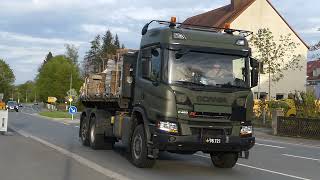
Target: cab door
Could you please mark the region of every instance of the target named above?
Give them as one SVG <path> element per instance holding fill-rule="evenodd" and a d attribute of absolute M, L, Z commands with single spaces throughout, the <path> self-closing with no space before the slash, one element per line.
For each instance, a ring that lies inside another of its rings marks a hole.
<path fill-rule="evenodd" d="M 145 111 L 148 119 L 154 122 L 159 119 L 159 116 L 162 116 L 165 111 L 166 103 L 166 86 L 162 82 L 162 77 L 161 79 L 163 53 L 160 46 L 151 46 L 141 50 L 138 60 L 138 66 L 136 82 L 135 89 L 135 105 L 142 107 Z"/>

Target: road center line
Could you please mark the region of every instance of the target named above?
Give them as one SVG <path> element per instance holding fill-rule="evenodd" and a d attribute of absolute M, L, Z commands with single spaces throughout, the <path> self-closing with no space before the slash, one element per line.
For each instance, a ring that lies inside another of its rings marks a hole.
<path fill-rule="evenodd" d="M 30 138 L 53 149 L 68 157 L 69 157 L 75 160 L 81 164 L 86 166 L 110 178 L 116 180 L 130 180 L 128 177 L 124 176 L 113 171 L 105 168 L 97 164 L 92 161 L 69 151 L 53 144 L 52 144 L 49 142 L 37 137 L 30 134 L 26 132 L 21 130 L 16 130 L 15 128 L 9 127 L 21 135 L 25 137 Z"/>
<path fill-rule="evenodd" d="M 320 161 L 320 159 L 311 158 L 307 157 L 299 156 L 287 154 L 281 154 L 284 156 L 297 158 L 311 160 L 316 161 Z"/>
<path fill-rule="evenodd" d="M 262 146 L 271 147 L 276 148 L 283 149 L 286 147 L 279 146 L 269 145 L 267 144 L 255 143 L 255 145 Z"/>
<path fill-rule="evenodd" d="M 238 163 L 236 164 L 243 167 L 246 167 L 252 169 L 258 170 L 270 173 L 284 176 L 289 177 L 296 179 L 305 180 L 312 180 L 310 179 L 296 176 L 283 173 L 279 172 L 266 169 L 252 166 L 244 164 Z M 208 156 L 196 154 L 194 155 L 197 156 L 212 159 Z"/>

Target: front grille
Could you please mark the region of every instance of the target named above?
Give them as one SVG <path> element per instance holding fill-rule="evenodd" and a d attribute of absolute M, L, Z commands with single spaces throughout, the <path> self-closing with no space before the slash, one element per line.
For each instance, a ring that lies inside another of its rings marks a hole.
<path fill-rule="evenodd" d="M 214 137 L 222 135 L 224 135 L 224 133 L 223 129 L 203 129 L 202 132 L 202 136 L 207 137 Z"/>
<path fill-rule="evenodd" d="M 194 117 L 198 118 L 213 119 L 229 120 L 231 119 L 231 114 L 224 113 L 220 113 L 204 112 L 196 112 L 196 116 Z"/>
<path fill-rule="evenodd" d="M 225 135 L 223 134 L 227 135 L 231 135 L 232 133 L 232 128 L 224 128 L 224 129 L 222 128 L 212 129 L 198 128 L 192 127 L 191 130 L 192 135 L 197 135 L 201 136 L 199 135 L 206 136 L 214 136 Z M 225 130 L 225 134 L 224 132 Z"/>

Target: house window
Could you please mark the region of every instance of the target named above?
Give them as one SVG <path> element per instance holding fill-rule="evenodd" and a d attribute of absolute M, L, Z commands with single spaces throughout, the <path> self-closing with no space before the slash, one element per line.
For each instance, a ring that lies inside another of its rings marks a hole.
<path fill-rule="evenodd" d="M 284 99 L 284 94 L 276 94 L 276 100 L 279 100 Z"/>
<path fill-rule="evenodd" d="M 152 81 L 160 81 L 161 63 L 161 53 L 160 48 L 150 48 L 143 50 L 142 65 L 142 77 L 145 79 Z"/>

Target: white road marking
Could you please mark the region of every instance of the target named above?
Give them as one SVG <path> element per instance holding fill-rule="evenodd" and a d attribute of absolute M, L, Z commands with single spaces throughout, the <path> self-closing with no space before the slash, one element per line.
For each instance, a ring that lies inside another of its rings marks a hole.
<path fill-rule="evenodd" d="M 291 143 L 274 140 L 265 139 L 257 138 L 256 138 L 257 141 L 261 141 L 275 143 L 283 144 L 288 145 L 292 145 L 304 147 L 311 148 L 315 148 L 320 149 L 320 145 L 318 146 L 307 145 L 302 143 Z"/>
<path fill-rule="evenodd" d="M 79 126 L 75 126 L 75 128 L 81 128 Z"/>
<path fill-rule="evenodd" d="M 300 177 L 292 175 L 279 172 L 266 169 L 252 166 L 244 164 L 238 163 L 236 164 L 243 167 L 246 167 L 252 169 L 258 170 L 270 173 L 284 176 L 289 177 L 296 179 L 305 180 L 311 180 L 311 179 Z M 195 154 L 195 156 L 197 156 L 212 159 L 209 156 L 199 155 L 200 154 Z"/>
<path fill-rule="evenodd" d="M 53 144 L 42 139 L 32 135 L 24 131 L 20 130 L 16 130 L 16 129 L 11 127 L 13 130 L 25 137 L 30 138 L 47 146 L 61 153 L 62 154 L 67 156 L 75 160 L 81 164 L 86 166 L 108 177 L 115 180 L 129 180 L 131 179 L 123 175 L 117 173 L 111 170 L 105 168 L 88 159 L 87 159 L 69 151 Z"/>
<path fill-rule="evenodd" d="M 267 144 L 255 143 L 255 145 L 262 146 L 270 147 L 275 148 L 283 149 L 286 147 L 276 146 Z"/>
<path fill-rule="evenodd" d="M 320 159 L 311 158 L 307 157 L 299 156 L 287 154 L 281 154 L 284 156 L 297 158 L 311 160 L 316 161 L 320 161 Z"/>

